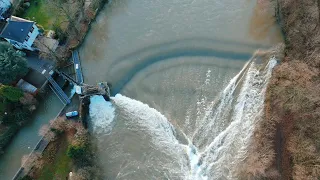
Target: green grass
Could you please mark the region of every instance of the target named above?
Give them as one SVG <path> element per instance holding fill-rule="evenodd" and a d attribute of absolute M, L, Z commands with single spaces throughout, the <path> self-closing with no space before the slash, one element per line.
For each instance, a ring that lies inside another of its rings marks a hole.
<path fill-rule="evenodd" d="M 61 14 L 57 12 L 56 12 L 52 9 L 48 8 L 48 6 L 45 0 L 33 0 L 30 2 L 30 6 L 27 10 L 26 8 L 23 18 L 31 20 L 36 22 L 36 23 L 44 28 L 44 30 L 48 30 L 52 29 L 52 28 L 55 23 L 58 23 L 64 21 L 65 17 L 61 16 Z"/>
<path fill-rule="evenodd" d="M 38 179 L 43 180 L 61 179 L 65 179 L 68 175 L 71 169 L 72 162 L 71 158 L 68 157 L 66 153 L 68 144 L 66 138 L 62 138 L 61 142 L 57 144 L 55 144 L 58 149 L 57 152 L 52 151 L 50 152 L 45 153 L 44 155 L 49 162 L 45 164 L 42 170 Z"/>

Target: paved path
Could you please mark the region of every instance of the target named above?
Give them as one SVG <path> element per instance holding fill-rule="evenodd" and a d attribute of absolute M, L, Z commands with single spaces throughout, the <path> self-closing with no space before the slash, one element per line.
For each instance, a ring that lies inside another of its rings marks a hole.
<path fill-rule="evenodd" d="M 54 69 L 54 62 L 42 59 L 40 59 L 36 53 L 28 53 L 27 58 L 26 56 L 27 62 L 28 67 L 44 75 L 46 75 L 48 76 L 50 71 Z"/>
<path fill-rule="evenodd" d="M 76 50 L 72 52 L 72 54 L 74 65 L 75 70 L 76 74 L 76 81 L 80 84 L 82 84 L 84 82 L 83 77 L 82 70 L 80 62 L 79 54 L 77 50 Z"/>

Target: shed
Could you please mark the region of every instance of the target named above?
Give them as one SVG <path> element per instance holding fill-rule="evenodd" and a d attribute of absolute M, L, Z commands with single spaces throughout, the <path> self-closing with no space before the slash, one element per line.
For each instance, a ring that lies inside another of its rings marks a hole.
<path fill-rule="evenodd" d="M 21 89 L 25 92 L 30 92 L 28 93 L 36 94 L 38 89 L 34 86 L 26 81 L 22 79 L 20 79 L 16 85 L 16 87 L 17 87 Z"/>

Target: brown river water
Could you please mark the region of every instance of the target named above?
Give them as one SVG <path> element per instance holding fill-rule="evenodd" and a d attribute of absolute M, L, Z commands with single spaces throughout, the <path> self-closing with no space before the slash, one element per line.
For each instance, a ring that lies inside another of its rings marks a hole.
<path fill-rule="evenodd" d="M 235 175 L 236 167 L 246 155 L 245 151 L 250 142 L 251 134 L 263 107 L 264 91 L 276 61 L 271 57 L 258 62 L 256 58 L 251 58 L 256 49 L 267 49 L 282 41 L 282 36 L 273 16 L 274 13 L 267 0 L 143 0 L 139 1 L 127 0 L 113 0 L 101 11 L 88 34 L 85 41 L 79 50 L 86 83 L 92 84 L 97 82 L 106 81 L 112 83 L 112 102 L 105 102 L 101 96 L 91 97 L 90 114 L 91 129 L 97 142 L 99 163 L 103 169 L 104 179 L 193 179 L 238 179 Z M 37 111 L 34 122 L 21 131 L 4 155 L 0 157 L 0 179 L 10 179 L 19 167 L 22 155 L 29 153 L 39 139 L 38 129 L 56 115 L 62 106 L 56 98 L 52 96 Z"/>
<path fill-rule="evenodd" d="M 262 113 L 265 89 L 272 70 L 276 63 L 275 59 L 271 57 L 258 62 L 257 58 L 251 58 L 256 50 L 269 48 L 282 41 L 280 30 L 275 21 L 274 13 L 266 1 L 244 0 L 176 0 L 169 1 L 153 0 L 149 1 L 113 0 L 99 15 L 80 50 L 85 79 L 87 83 L 106 81 L 112 84 L 112 102 L 105 102 L 102 97 L 96 96 L 91 98 L 90 113 L 91 128 L 97 141 L 99 162 L 102 166 L 104 179 L 236 179 L 236 167 L 246 155 L 245 151 L 249 144 L 254 127 Z"/>

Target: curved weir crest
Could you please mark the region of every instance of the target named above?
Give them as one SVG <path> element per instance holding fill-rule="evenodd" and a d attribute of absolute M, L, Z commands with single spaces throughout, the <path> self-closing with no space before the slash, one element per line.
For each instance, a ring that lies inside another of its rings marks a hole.
<path fill-rule="evenodd" d="M 153 168 L 158 170 L 161 175 L 170 178 L 194 180 L 220 179 L 223 178 L 232 179 L 236 179 L 236 171 L 241 162 L 246 156 L 246 151 L 249 145 L 254 129 L 255 125 L 261 118 L 263 114 L 263 105 L 267 84 L 272 72 L 273 67 L 278 63 L 275 59 L 271 58 L 264 63 L 258 63 L 254 56 L 243 68 L 229 83 L 216 100 L 207 103 L 206 112 L 202 119 L 197 124 L 192 135 L 186 133 L 170 119 L 168 119 L 162 114 L 155 109 L 139 101 L 124 96 L 119 94 L 111 98 L 113 104 L 104 101 L 102 97 L 96 96 L 91 98 L 90 113 L 94 132 L 109 134 L 112 130 L 112 126 L 119 129 L 120 125 L 122 130 L 132 132 L 132 136 L 126 136 L 121 142 L 116 137 L 117 132 L 111 133 L 109 138 L 115 137 L 112 144 L 121 155 L 117 153 L 111 156 L 110 161 L 116 160 L 120 156 L 127 156 L 130 163 L 124 162 L 114 178 L 119 179 L 125 178 L 130 174 L 143 173 L 147 173 Z M 141 149 L 136 149 L 137 152 L 131 151 L 128 155 L 125 151 L 126 141 L 130 141 L 133 139 L 144 139 L 136 142 L 141 144 Z M 139 168 L 128 174 L 126 168 L 132 167 Z M 145 154 L 141 157 L 132 157 L 132 153 L 136 153 Z M 156 152 L 148 152 L 141 150 L 145 148 L 154 150 Z M 157 158 L 156 153 L 164 154 L 163 158 Z M 159 177 L 158 173 L 153 177 Z"/>

